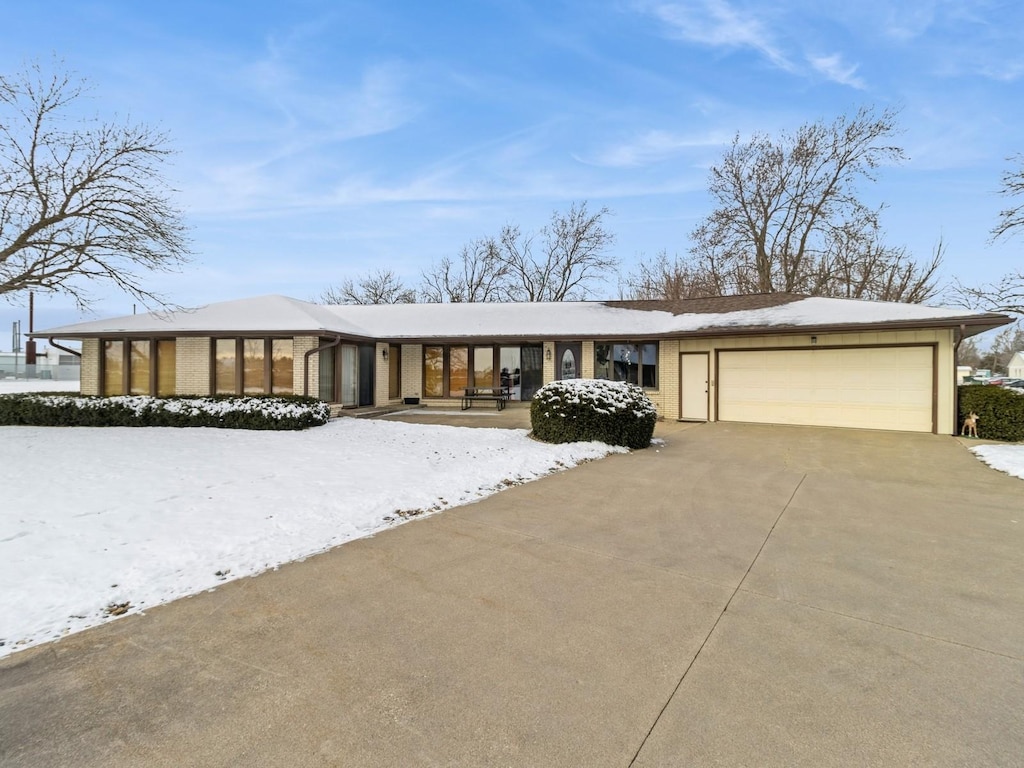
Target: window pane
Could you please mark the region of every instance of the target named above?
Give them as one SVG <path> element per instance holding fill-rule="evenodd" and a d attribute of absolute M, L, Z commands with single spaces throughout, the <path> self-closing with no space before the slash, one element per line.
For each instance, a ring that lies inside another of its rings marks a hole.
<path fill-rule="evenodd" d="M 217 339 L 215 349 L 215 390 L 217 394 L 236 394 L 236 372 L 237 368 L 236 355 L 236 339 Z"/>
<path fill-rule="evenodd" d="M 243 394 L 257 394 L 265 392 L 264 370 L 265 348 L 265 339 L 243 339 Z"/>
<path fill-rule="evenodd" d="M 468 347 L 450 347 L 450 353 L 449 394 L 454 397 L 463 395 L 465 388 L 468 384 Z"/>
<path fill-rule="evenodd" d="M 614 344 L 613 349 L 614 381 L 625 381 L 637 384 L 638 362 L 636 348 L 630 344 Z"/>
<path fill-rule="evenodd" d="M 109 340 L 104 342 L 104 394 L 108 396 L 124 395 L 123 368 L 124 363 L 123 358 L 124 349 L 123 342 L 119 340 Z"/>
<path fill-rule="evenodd" d="M 358 347 L 350 345 L 342 345 L 340 349 L 341 370 L 340 379 L 341 390 L 340 399 L 343 406 L 358 406 Z"/>
<path fill-rule="evenodd" d="M 499 376 L 500 386 L 509 388 L 511 400 L 520 400 L 521 368 L 521 347 L 501 347 L 499 354 L 499 363 L 501 367 Z"/>
<path fill-rule="evenodd" d="M 611 345 L 605 344 L 595 344 L 595 360 L 594 379 L 606 379 L 610 380 L 612 377 L 612 349 Z"/>
<path fill-rule="evenodd" d="M 389 349 L 389 400 L 401 397 L 401 346 L 391 346 Z"/>
<path fill-rule="evenodd" d="M 441 397 L 444 393 L 443 370 L 443 347 L 437 346 L 425 346 L 424 351 L 424 397 Z"/>
<path fill-rule="evenodd" d="M 657 367 L 658 345 L 655 343 L 646 343 L 641 346 L 642 362 L 642 387 L 657 388 Z"/>
<path fill-rule="evenodd" d="M 157 396 L 164 397 L 174 395 L 176 391 L 176 345 L 174 340 L 158 340 L 157 345 Z"/>
<path fill-rule="evenodd" d="M 474 350 L 474 369 L 473 386 L 484 387 L 493 386 L 494 382 L 493 362 L 494 360 L 494 351 L 492 347 L 476 347 Z"/>
<path fill-rule="evenodd" d="M 272 369 L 271 376 L 272 392 L 279 394 L 292 394 L 294 390 L 293 377 L 294 370 L 293 365 L 293 339 L 273 339 L 272 344 Z"/>
<path fill-rule="evenodd" d="M 136 340 L 130 342 L 129 393 L 133 395 L 150 395 L 150 344 L 148 340 L 140 341 Z"/>
<path fill-rule="evenodd" d="M 319 399 L 328 402 L 335 402 L 335 365 L 336 347 L 325 349 L 319 353 Z M 320 339 L 320 345 L 328 343 L 329 339 Z"/>

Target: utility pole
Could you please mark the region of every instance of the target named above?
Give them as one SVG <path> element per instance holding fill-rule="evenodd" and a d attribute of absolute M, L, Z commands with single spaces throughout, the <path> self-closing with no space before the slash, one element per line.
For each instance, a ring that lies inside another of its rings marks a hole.
<path fill-rule="evenodd" d="M 36 356 L 36 344 L 35 340 L 30 338 L 25 345 L 26 378 L 35 378 L 37 361 Z M 29 290 L 29 334 L 33 333 L 34 329 L 34 292 Z"/>
<path fill-rule="evenodd" d="M 12 351 L 14 354 L 14 378 L 18 379 L 18 355 L 21 350 L 21 324 L 20 320 L 17 320 L 12 323 Z"/>

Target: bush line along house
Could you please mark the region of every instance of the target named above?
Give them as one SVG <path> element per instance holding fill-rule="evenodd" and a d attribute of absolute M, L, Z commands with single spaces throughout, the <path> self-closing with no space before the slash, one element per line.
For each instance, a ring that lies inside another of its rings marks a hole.
<path fill-rule="evenodd" d="M 497 304 L 320 305 L 280 296 L 240 299 L 177 312 L 144 314 L 59 327 L 33 333 L 36 338 L 81 341 L 81 392 L 93 395 L 188 395 L 278 393 L 308 394 L 345 407 L 390 405 L 418 397 L 423 404 L 454 405 L 466 386 L 510 385 L 513 399 L 528 401 L 540 386 L 555 379 L 583 377 L 630 381 L 644 387 L 662 418 L 701 421 L 734 421 L 948 433 L 955 432 L 955 352 L 962 339 L 1012 322 L 1007 315 L 913 305 L 773 293 L 675 301 L 621 301 Z"/>

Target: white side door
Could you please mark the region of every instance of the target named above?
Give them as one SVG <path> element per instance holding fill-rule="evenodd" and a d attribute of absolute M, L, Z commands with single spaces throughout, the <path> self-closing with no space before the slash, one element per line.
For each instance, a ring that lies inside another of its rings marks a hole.
<path fill-rule="evenodd" d="M 682 353 L 680 357 L 680 420 L 704 421 L 708 420 L 709 364 L 709 353 L 701 352 L 699 353 Z"/>

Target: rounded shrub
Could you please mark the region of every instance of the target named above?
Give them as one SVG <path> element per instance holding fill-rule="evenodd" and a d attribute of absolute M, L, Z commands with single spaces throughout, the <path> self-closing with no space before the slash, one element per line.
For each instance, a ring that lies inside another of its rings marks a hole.
<path fill-rule="evenodd" d="M 655 406 L 640 386 L 624 382 L 584 379 L 553 381 L 540 389 L 531 401 L 531 422 L 534 436 L 541 441 L 552 443 L 595 441 L 637 449 L 649 446 L 657 417 Z"/>
<path fill-rule="evenodd" d="M 958 431 L 965 418 L 972 412 L 978 415 L 978 434 L 981 438 L 1014 442 L 1024 441 L 1024 394 L 1014 390 L 996 386 L 974 385 L 963 385 L 958 388 L 958 404 L 959 420 L 957 425 Z"/>
<path fill-rule="evenodd" d="M 258 430 L 299 430 L 325 424 L 329 418 L 329 406 L 311 397 L 272 395 L 236 397 L 232 396 L 180 396 L 165 398 L 142 396 L 97 397 L 59 393 L 21 393 L 0 395 L 0 425 L 46 426 L 133 427 L 211 427 Z"/>

